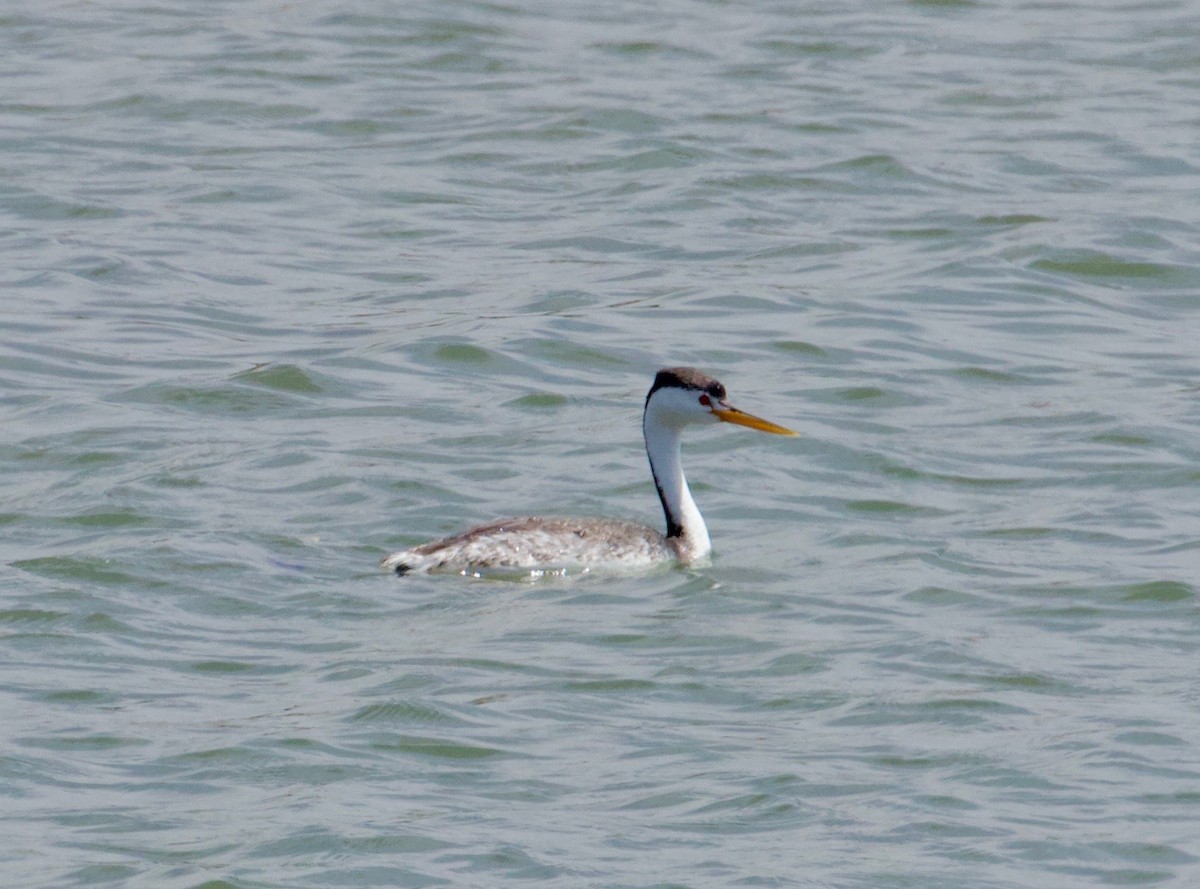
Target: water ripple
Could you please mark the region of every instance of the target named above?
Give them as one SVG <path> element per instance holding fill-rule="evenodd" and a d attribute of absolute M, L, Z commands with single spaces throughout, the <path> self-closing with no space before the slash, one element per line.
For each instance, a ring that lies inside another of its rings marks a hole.
<path fill-rule="evenodd" d="M 0 760 L 6 886 L 585 885 L 1060 886 L 1196 883 L 1200 772 L 1192 677 L 1197 650 L 1196 246 L 1195 19 L 1180 5 L 1010 7 L 937 0 L 888 7 L 458 4 L 226 7 L 53 5 L 2 17 L 3 210 L 7 215 L 0 472 L 0 687 L 10 748 Z M 635 578 L 562 578 L 538 584 L 382 576 L 374 566 L 386 551 L 515 510 L 661 517 L 639 441 L 639 408 L 654 369 L 686 362 L 717 373 L 739 405 L 801 429 L 794 441 L 701 430 L 686 443 L 687 465 L 717 546 L 712 566 Z"/>

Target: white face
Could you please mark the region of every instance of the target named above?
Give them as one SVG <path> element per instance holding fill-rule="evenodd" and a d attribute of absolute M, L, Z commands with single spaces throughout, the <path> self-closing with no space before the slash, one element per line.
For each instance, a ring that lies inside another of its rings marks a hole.
<path fill-rule="evenodd" d="M 722 406 L 702 390 L 665 387 L 656 391 L 647 405 L 647 413 L 657 422 L 666 427 L 678 429 L 688 425 L 719 422 L 720 420 L 713 412 L 712 408 Z"/>

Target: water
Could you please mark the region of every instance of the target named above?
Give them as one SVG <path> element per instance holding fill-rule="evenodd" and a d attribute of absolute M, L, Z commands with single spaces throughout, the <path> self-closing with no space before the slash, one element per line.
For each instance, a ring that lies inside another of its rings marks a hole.
<path fill-rule="evenodd" d="M 22 887 L 578 886 L 1066 887 L 1200 883 L 1200 698 L 1197 694 L 1200 446 L 1196 17 L 1188 4 L 415 3 L 48 4 L 0 18 L 3 341 L 0 351 L 1 884 Z M 686 460 L 717 549 L 712 567 L 629 578 L 529 584 L 386 577 L 375 566 L 385 552 L 512 510 L 613 514 L 658 521 L 637 432 L 639 405 L 655 368 L 694 363 L 722 378 L 739 406 L 802 430 L 798 440 L 698 429 Z"/>

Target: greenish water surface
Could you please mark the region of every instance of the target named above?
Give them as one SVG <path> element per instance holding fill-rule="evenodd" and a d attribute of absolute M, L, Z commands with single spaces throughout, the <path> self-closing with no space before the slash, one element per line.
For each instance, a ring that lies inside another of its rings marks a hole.
<path fill-rule="evenodd" d="M 1200 28 L 1189 4 L 789 3 L 164 3 L 137 6 L 56 2 L 0 15 L 0 205 L 4 261 L 0 266 L 0 886 L 231 889 L 318 887 L 768 887 L 1041 889 L 1200 885 L 1200 467 L 1200 201 L 1196 133 Z M 656 367 L 692 363 L 721 378 L 737 405 L 800 430 L 797 440 L 697 429 L 685 460 L 716 547 L 711 567 L 531 584 L 382 575 L 385 553 L 508 512 L 605 514 L 659 521 L 639 436 L 639 410 Z"/>

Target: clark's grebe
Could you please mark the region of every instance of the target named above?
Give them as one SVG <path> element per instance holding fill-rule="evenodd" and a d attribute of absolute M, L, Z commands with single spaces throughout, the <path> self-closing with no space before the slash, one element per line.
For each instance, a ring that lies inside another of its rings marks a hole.
<path fill-rule="evenodd" d="M 795 435 L 791 430 L 738 410 L 727 403 L 725 386 L 693 368 L 677 367 L 660 370 L 645 400 L 643 430 L 650 467 L 665 514 L 666 535 L 639 523 L 603 518 L 514 517 L 490 522 L 459 534 L 387 556 L 381 566 L 398 574 L 435 571 L 476 574 L 492 571 L 542 571 L 577 568 L 641 568 L 667 562 L 691 563 L 706 556 L 712 548 L 704 521 L 690 493 L 680 462 L 680 437 L 684 426 L 728 422 L 774 434 Z"/>

